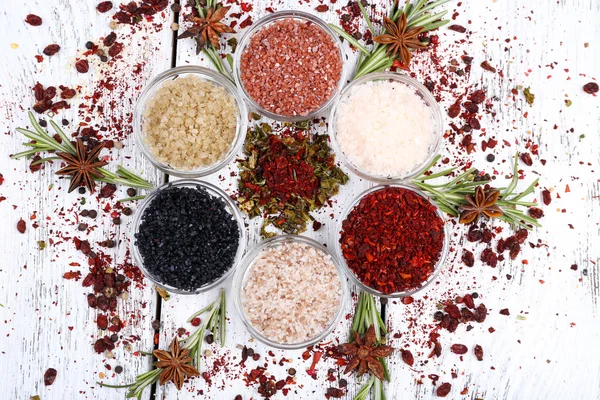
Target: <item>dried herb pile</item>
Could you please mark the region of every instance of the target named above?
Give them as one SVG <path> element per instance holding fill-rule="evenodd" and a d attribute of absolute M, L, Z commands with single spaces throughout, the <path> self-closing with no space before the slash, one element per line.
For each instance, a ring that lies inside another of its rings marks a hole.
<path fill-rule="evenodd" d="M 338 193 L 339 187 L 348 181 L 348 177 L 335 163 L 335 158 L 328 143 L 328 136 L 313 134 L 305 127 L 293 126 L 284 127 L 280 132 L 275 132 L 273 127 L 264 123 L 254 127 L 249 130 L 245 146 L 245 159 L 239 162 L 240 174 L 238 186 L 239 194 L 237 198 L 240 208 L 252 218 L 263 215 L 265 219 L 260 233 L 265 237 L 274 236 L 273 232 L 267 231 L 267 227 L 271 226 L 289 234 L 297 234 L 305 231 L 309 221 L 314 220 L 309 212 L 321 208 L 330 198 Z M 317 221 L 315 227 L 321 226 Z"/>

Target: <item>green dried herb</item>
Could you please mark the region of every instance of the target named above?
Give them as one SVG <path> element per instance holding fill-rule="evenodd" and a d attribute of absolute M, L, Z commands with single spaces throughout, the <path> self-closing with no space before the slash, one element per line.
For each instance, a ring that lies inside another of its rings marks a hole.
<path fill-rule="evenodd" d="M 531 106 L 533 105 L 535 99 L 535 95 L 530 91 L 530 87 L 523 89 L 523 93 L 528 104 Z"/>
<path fill-rule="evenodd" d="M 264 237 L 274 236 L 274 232 L 269 232 L 267 228 L 272 227 L 289 234 L 297 234 L 305 231 L 308 223 L 314 219 L 309 213 L 326 204 L 329 199 L 337 194 L 340 186 L 348 182 L 348 177 L 335 163 L 335 157 L 330 148 L 327 135 L 311 134 L 309 125 L 301 123 L 285 125 L 276 133 L 270 125 L 264 123 L 249 129 L 245 146 L 245 159 L 239 162 L 240 171 L 238 185 L 239 195 L 237 200 L 241 209 L 251 217 L 265 216 L 261 231 Z"/>

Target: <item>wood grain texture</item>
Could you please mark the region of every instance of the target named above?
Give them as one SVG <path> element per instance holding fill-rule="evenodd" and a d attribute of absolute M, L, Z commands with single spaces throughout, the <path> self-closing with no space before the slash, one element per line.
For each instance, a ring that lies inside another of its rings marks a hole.
<path fill-rule="evenodd" d="M 460 35 L 444 29 L 439 31 L 441 46 L 453 49 L 442 53 L 445 64 L 465 50 L 476 59 L 467 84 L 477 84 L 499 100 L 494 102 L 497 115 L 481 121 L 489 134 L 512 145 L 495 149 L 496 161 L 490 165 L 481 150 L 471 155 L 477 168 L 494 168 L 500 181 L 510 172 L 509 159 L 530 139 L 541 147 L 532 167 L 523 167 L 528 180 L 541 175 L 540 186 L 552 189 L 553 203 L 545 209 L 544 227 L 533 232 L 528 241 L 542 240 L 549 247 L 535 250 L 527 246 L 517 260 L 501 262 L 495 270 L 478 263 L 470 270 L 460 264 L 460 247 L 469 245 L 453 238 L 457 258 L 450 257 L 434 284 L 407 306 L 393 300 L 386 308 L 390 332 L 402 335 L 391 343 L 411 349 L 417 361 L 412 371 L 395 355 L 391 364 L 392 382 L 387 386 L 388 399 L 437 399 L 427 374 L 440 374 L 440 382 L 452 382 L 451 399 L 600 399 L 600 359 L 598 321 L 600 239 L 599 222 L 600 102 L 580 89 L 599 72 L 600 5 L 596 0 L 548 1 L 488 0 L 452 3 L 448 9 L 459 11 L 456 21 L 474 32 L 467 43 L 455 44 Z M 87 82 L 71 68 L 75 53 L 88 40 L 108 33 L 106 16 L 96 14 L 95 2 L 37 1 L 0 10 L 0 48 L 6 52 L 0 61 L 1 144 L 0 157 L 5 183 L 0 188 L 0 195 L 9 198 L 0 204 L 0 216 L 6 224 L 0 244 L 0 253 L 8 260 L 0 268 L 0 334 L 0 370 L 5 398 L 24 400 L 37 393 L 42 399 L 123 398 L 125 392 L 98 388 L 94 383 L 105 362 L 90 346 L 96 336 L 95 313 L 87 307 L 80 284 L 62 279 L 70 261 L 83 261 L 70 244 L 61 244 L 39 251 L 36 242 L 52 236 L 51 229 L 66 229 L 55 213 L 61 207 L 72 208 L 79 196 L 66 194 L 49 167 L 39 175 L 25 174 L 26 161 L 9 161 L 8 155 L 19 151 L 21 139 L 13 128 L 26 124 L 25 109 L 33 103 L 30 87 L 38 80 L 45 84 Z M 233 364 L 228 371 L 214 364 L 223 354 L 235 362 L 241 355 L 240 345 L 249 344 L 264 357 L 270 349 L 252 340 L 234 310 L 228 281 L 228 332 L 227 347 L 203 346 L 215 354 L 205 357 L 200 370 L 214 373 L 211 385 L 196 377 L 180 393 L 171 385 L 156 388 L 158 399 L 232 399 L 239 393 L 244 399 L 257 398 L 256 388 L 247 388 L 240 377 L 241 368 Z M 425 344 L 414 342 L 426 339 L 438 301 L 476 290 L 491 312 L 485 323 L 468 332 L 442 333 L 443 356 L 422 365 L 429 353 Z M 145 82 L 171 66 L 172 36 L 168 14 L 162 32 L 139 36 L 126 61 L 146 62 L 142 76 Z M 161 305 L 159 347 L 166 348 L 179 327 L 192 328 L 184 322 L 191 314 L 216 298 L 217 289 L 197 296 L 173 296 Z M 304 372 L 310 363 L 301 359 L 301 352 L 274 351 L 273 359 L 292 358 L 290 365 L 268 368 L 280 379 L 291 365 L 298 371 L 296 384 L 287 399 L 320 399 L 329 385 L 321 379 L 314 381 Z M 152 349 L 154 332 L 149 328 L 158 305 L 150 284 L 145 290 L 133 291 L 125 307 L 140 314 L 129 331 L 141 337 L 140 350 Z M 337 241 L 334 216 L 339 216 L 352 199 L 371 185 L 352 176 L 332 206 L 315 215 L 324 225 L 319 232 L 307 234 L 331 246 Z M 125 149 L 113 155 L 132 168 L 160 182 L 162 178 L 127 141 Z M 125 383 L 150 367 L 148 360 L 127 356 L 119 349 L 118 360 L 126 372 L 110 383 Z M 267 0 L 253 0 L 253 21 L 265 15 L 264 8 L 314 10 L 316 3 L 272 3 Z M 196 56 L 190 40 L 178 41 L 176 65 L 209 65 L 201 56 Z M 462 361 L 446 349 L 453 343 L 484 346 L 485 361 L 477 362 L 469 352 Z M 230 173 L 236 169 L 233 163 L 219 173 L 204 178 L 233 194 L 236 184 Z M 19 236 L 13 228 L 20 217 L 27 218 L 36 210 L 38 222 L 50 217 L 50 222 Z M 62 51 L 51 59 L 37 65 L 34 58 L 50 42 L 61 43 Z M 513 101 L 510 91 L 521 84 L 537 95 L 532 108 L 519 96 Z M 44 17 L 45 24 L 35 29 L 21 22 L 30 11 Z M 49 366 L 60 372 L 54 385 L 44 389 L 42 375 Z M 481 70 L 478 66 L 484 58 L 504 72 L 504 77 Z M 419 55 L 413 72 L 421 79 L 428 74 L 428 66 Z M 344 320 L 329 340 L 345 340 L 349 322 Z M 249 221 L 249 246 L 258 242 L 258 221 Z M 335 11 L 345 4 L 330 4 L 330 12 L 317 14 L 329 22 L 337 22 Z M 118 103 L 128 110 L 139 91 L 133 88 Z M 91 236 L 98 241 L 113 228 L 100 227 Z M 322 377 L 333 364 L 321 361 L 318 374 Z M 359 386 L 349 378 L 349 399 Z M 128 225 L 120 226 L 118 237 L 126 238 Z M 509 308 L 511 316 L 498 315 L 501 308 Z M 356 55 L 346 48 L 350 64 Z M 445 151 L 451 155 L 456 149 L 449 145 Z M 75 108 L 64 115 L 75 118 Z M 124 245 L 114 252 L 124 256 Z M 567 98 L 573 101 L 571 108 L 564 105 Z M 442 108 L 452 103 L 445 97 Z M 548 161 L 542 168 L 539 159 Z M 458 394 L 467 387 L 467 395 Z"/>

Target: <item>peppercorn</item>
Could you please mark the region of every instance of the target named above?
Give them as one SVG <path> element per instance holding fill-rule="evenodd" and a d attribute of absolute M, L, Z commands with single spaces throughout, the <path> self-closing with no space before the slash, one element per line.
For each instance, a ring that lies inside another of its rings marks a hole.
<path fill-rule="evenodd" d="M 254 361 L 258 361 L 260 358 L 260 354 L 256 353 L 255 353 L 252 358 L 253 358 Z"/>
<path fill-rule="evenodd" d="M 118 336 L 117 334 L 113 334 L 110 336 L 110 340 L 113 342 L 117 342 L 118 340 Z"/>
<path fill-rule="evenodd" d="M 80 223 L 78 226 L 78 230 L 81 231 L 85 231 L 88 227 L 89 226 L 85 223 Z"/>
<path fill-rule="evenodd" d="M 80 216 L 85 217 L 89 216 L 89 210 L 84 210 L 86 209 L 82 210 L 80 213 Z"/>
<path fill-rule="evenodd" d="M 78 190 L 79 193 L 81 194 L 85 194 L 86 192 L 86 188 L 84 187 L 80 187 Z"/>
<path fill-rule="evenodd" d="M 47 121 L 42 119 L 41 118 L 38 122 L 40 126 L 45 127 L 47 127 Z"/>
<path fill-rule="evenodd" d="M 106 62 L 108 61 L 108 57 L 106 56 L 101 56 L 100 59 L 102 62 Z"/>
<path fill-rule="evenodd" d="M 120 374 L 123 372 L 123 368 L 122 366 L 118 366 L 116 367 L 115 368 L 115 373 Z"/>
<path fill-rule="evenodd" d="M 288 371 L 288 375 L 293 376 L 296 374 L 296 370 L 293 368 L 289 368 Z"/>
<path fill-rule="evenodd" d="M 61 121 L 63 126 L 67 126 L 69 125 L 69 121 L 66 119 L 62 119 L 62 121 Z"/>
<path fill-rule="evenodd" d="M 434 319 L 438 321 L 442 321 L 443 317 L 444 319 L 444 313 L 442 311 L 438 311 L 434 313 Z"/>
<path fill-rule="evenodd" d="M 206 343 L 210 345 L 211 344 L 214 342 L 214 336 L 211 334 L 210 334 L 205 337 L 205 339 Z"/>
<path fill-rule="evenodd" d="M 340 388 L 342 388 L 346 387 L 348 383 L 347 380 L 346 380 L 342 378 L 342 379 L 339 380 L 339 384 L 338 382 Z"/>
<path fill-rule="evenodd" d="M 94 43 L 90 41 L 88 41 L 87 43 L 86 41 L 85 47 L 88 49 L 92 49 L 94 45 Z"/>
<path fill-rule="evenodd" d="M 112 222 L 116 225 L 120 225 L 121 223 L 121 219 L 120 217 L 116 217 L 112 219 Z"/>
<path fill-rule="evenodd" d="M 131 208 L 127 207 L 124 207 L 122 211 L 122 214 L 126 216 L 128 216 L 132 215 L 133 212 Z"/>
<path fill-rule="evenodd" d="M 493 162 L 495 159 L 495 155 L 490 153 L 490 154 L 487 155 L 486 160 L 489 162 Z"/>
<path fill-rule="evenodd" d="M 89 217 L 93 219 L 95 219 L 97 216 L 97 211 L 95 210 L 89 210 Z"/>
<path fill-rule="evenodd" d="M 128 188 L 126 192 L 129 197 L 135 197 L 137 194 L 137 190 L 134 188 Z"/>

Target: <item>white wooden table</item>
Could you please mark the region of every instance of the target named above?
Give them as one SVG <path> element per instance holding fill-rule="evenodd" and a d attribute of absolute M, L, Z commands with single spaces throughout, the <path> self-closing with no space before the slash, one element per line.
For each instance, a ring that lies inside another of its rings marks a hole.
<path fill-rule="evenodd" d="M 451 399 L 600 399 L 599 231 L 600 98 L 584 93 L 581 86 L 597 77 L 600 69 L 600 3 L 596 0 L 547 1 L 481 0 L 450 4 L 459 13 L 455 21 L 473 32 L 468 43 L 454 44 L 461 35 L 443 28 L 439 32 L 444 63 L 459 57 L 463 50 L 475 58 L 470 81 L 486 88 L 489 95 L 497 96 L 495 118 L 482 121 L 490 134 L 513 145 L 495 149 L 496 162 L 488 164 L 482 151 L 470 155 L 478 168 L 497 168 L 500 178 L 511 172 L 506 161 L 530 139 L 539 145 L 539 155 L 526 171 L 529 180 L 539 173 L 541 186 L 552 190 L 553 203 L 545 209 L 544 227 L 533 232 L 529 241 L 543 240 L 547 250 L 526 248 L 516 260 L 501 262 L 495 270 L 477 261 L 473 268 L 464 268 L 459 257 L 451 257 L 434 285 L 417 296 L 411 306 L 391 301 L 384 311 L 392 333 L 403 333 L 391 343 L 397 347 L 408 345 L 417 360 L 413 369 L 402 362 L 398 351 L 391 359 L 392 382 L 387 387 L 388 399 L 437 398 L 427 374 L 439 374 L 441 382 L 452 382 Z M 87 94 L 101 74 L 95 65 L 87 75 L 76 74 L 72 63 L 86 42 L 109 33 L 108 17 L 95 11 L 97 1 L 39 0 L 4 2 L 0 8 L 0 170 L 5 180 L 0 189 L 0 220 L 4 223 L 0 235 L 0 305 L 0 399 L 21 400 L 37 394 L 43 399 L 123 399 L 126 391 L 101 388 L 94 382 L 127 383 L 150 368 L 150 360 L 117 348 L 114 361 L 94 353 L 92 345 L 99 334 L 95 324 L 95 312 L 86 305 L 87 288 L 62 277 L 73 261 L 85 265 L 84 255 L 57 237 L 79 235 L 75 221 L 59 217 L 63 209 L 77 208 L 82 195 L 66 193 L 65 182 L 54 175 L 56 164 L 32 175 L 26 161 L 11 161 L 8 156 L 21 150 L 22 138 L 14 129 L 27 124 L 26 111 L 33 103 L 32 84 L 81 86 Z M 195 54 L 191 40 L 173 42 L 173 13 L 169 10 L 155 20 L 158 30 L 148 24 L 135 35 L 117 69 L 129 86 L 104 96 L 102 103 L 108 110 L 111 100 L 118 106 L 106 114 L 116 116 L 131 113 L 140 88 L 153 77 L 174 65 L 208 64 Z M 122 334 L 140 336 L 134 350 L 153 350 L 152 320 L 162 320 L 158 346 L 165 349 L 178 328 L 184 325 L 188 316 L 216 298 L 217 290 L 198 296 L 172 296 L 168 302 L 160 301 L 150 283 L 143 289 L 132 288 L 129 301 L 119 302 L 119 315 L 135 312 Z M 258 398 L 255 387 L 246 388 L 235 360 L 227 371 L 214 372 L 213 363 L 220 354 L 240 358 L 239 345 L 248 344 L 264 357 L 270 350 L 252 340 L 230 304 L 226 349 L 210 348 L 215 354 L 206 358 L 201 368 L 215 373 L 210 386 L 201 378 L 194 379 L 179 393 L 170 385 L 152 389 L 158 399 L 232 399 L 239 393 L 245 399 Z M 429 350 L 412 342 L 425 337 L 438 301 L 476 290 L 491 311 L 485 323 L 468 332 L 460 327 L 454 334 L 443 334 L 444 355 L 425 364 Z M 283 368 L 268 367 L 281 380 L 290 365 L 299 370 L 288 399 L 321 399 L 329 385 L 323 377 L 333 361 L 319 362 L 319 380 L 312 380 L 305 372 L 311 362 L 300 359 L 301 352 L 274 351 L 273 359 L 290 358 L 293 363 Z M 339 211 L 369 185 L 352 176 L 332 208 L 317 215 L 325 227 L 312 236 L 331 245 L 335 239 L 334 223 L 328 216 Z M 122 150 L 112 150 L 113 166 L 120 162 L 159 185 L 165 178 L 144 159 L 129 136 Z M 131 218 L 117 228 L 104 215 L 88 239 L 95 242 L 114 234 L 121 244 L 109 252 L 118 260 L 125 258 Z M 272 2 L 255 0 L 251 14 L 254 20 L 266 14 L 263 8 L 314 10 L 318 2 Z M 481 344 L 486 354 L 483 363 L 465 355 L 465 362 L 447 350 L 452 343 Z M 231 192 L 236 184 L 228 175 L 230 168 L 206 179 Z M 520 95 L 514 101 L 509 91 L 519 85 L 530 88 L 537 98 L 531 108 Z M 49 43 L 59 43 L 63 49 L 55 56 L 38 64 L 34 57 Z M 336 12 L 345 2 L 327 3 L 331 10 L 318 15 L 329 22 L 338 22 Z M 43 372 L 51 367 L 59 371 L 54 385 L 44 387 Z M 486 58 L 504 73 L 504 78 L 477 67 Z M 31 27 L 22 21 L 31 12 L 45 19 L 41 27 Z M 330 338 L 345 341 L 349 323 L 344 321 Z M 72 108 L 56 116 L 77 122 L 77 97 Z M 17 233 L 15 226 L 20 217 L 29 222 L 25 235 Z M 87 208 L 101 209 L 96 199 L 87 195 Z M 418 79 L 429 73 L 426 66 L 414 66 Z M 59 242 L 39 251 L 37 240 Z M 130 74 L 132 66 L 143 61 L 142 74 Z M 256 223 L 251 226 L 251 244 L 258 240 Z M 349 399 L 359 386 L 349 378 Z M 125 367 L 122 375 L 113 374 L 116 365 Z M 510 317 L 498 314 L 502 308 L 510 308 Z M 455 154 L 455 147 L 447 145 L 445 152 Z M 454 240 L 453 247 L 460 249 L 462 242 Z M 351 63 L 355 54 L 347 51 Z"/>

